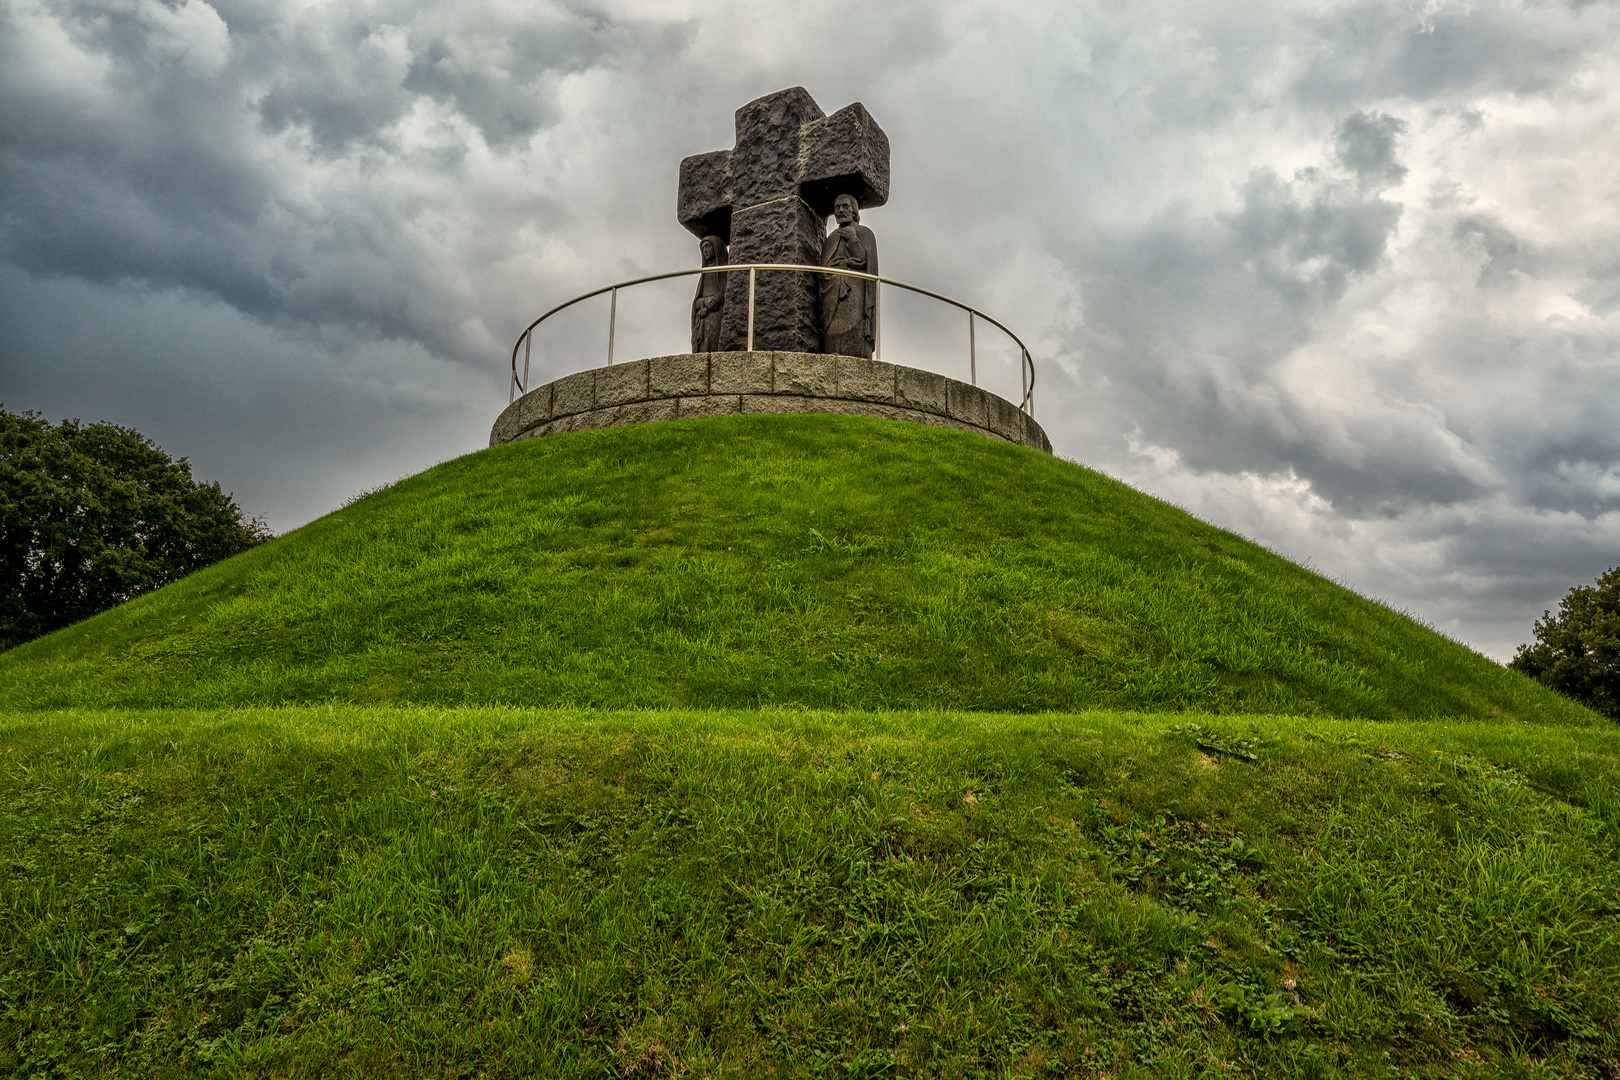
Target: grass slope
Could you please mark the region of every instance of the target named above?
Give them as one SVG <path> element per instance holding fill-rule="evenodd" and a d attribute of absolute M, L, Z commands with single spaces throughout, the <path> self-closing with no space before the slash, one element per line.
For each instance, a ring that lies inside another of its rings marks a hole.
<path fill-rule="evenodd" d="M 704 1076 L 949 1077 L 1612 1077 L 1620 1074 L 1620 759 L 1609 726 L 1267 719 L 1263 725 L 1208 716 L 602 712 L 315 707 L 262 710 L 15 713 L 0 723 L 0 1068 L 17 1076 L 467 1077 Z"/>
<path fill-rule="evenodd" d="M 1016 711 L 1089 708 L 1271 712 L 1393 719 L 1436 716 L 1591 721 L 1592 714 L 1413 622 L 1233 535 L 1074 464 L 964 433 L 846 416 L 767 416 L 654 424 L 529 441 L 468 455 L 371 495 L 300 530 L 79 625 L 0 655 L 0 708 L 192 706 L 326 702 L 571 704 L 622 707 L 756 707 L 779 703 L 842 708 L 936 707 Z"/>

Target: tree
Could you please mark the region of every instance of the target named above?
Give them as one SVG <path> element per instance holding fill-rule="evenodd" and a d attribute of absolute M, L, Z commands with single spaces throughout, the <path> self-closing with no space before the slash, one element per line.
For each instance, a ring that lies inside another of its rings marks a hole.
<path fill-rule="evenodd" d="M 1509 666 L 1599 712 L 1620 720 L 1620 565 L 1597 577 L 1595 586 L 1574 586 L 1561 602 L 1557 617 L 1547 611 L 1534 625 L 1535 643 L 1522 645 Z"/>
<path fill-rule="evenodd" d="M 14 415 L 0 406 L 0 633 L 0 650 L 71 624 L 268 539 L 270 532 L 260 520 L 248 518 L 218 484 L 193 481 L 187 459 L 174 460 L 136 430 L 103 423 L 83 425 L 75 419 L 53 426 L 32 411 Z"/>

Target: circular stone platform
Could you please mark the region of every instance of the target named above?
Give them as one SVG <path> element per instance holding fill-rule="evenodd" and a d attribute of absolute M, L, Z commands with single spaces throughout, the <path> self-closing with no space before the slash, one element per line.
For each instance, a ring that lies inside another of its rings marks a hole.
<path fill-rule="evenodd" d="M 1051 453 L 1051 443 L 1041 426 L 1012 403 L 987 391 L 937 374 L 874 360 L 818 354 L 756 351 L 669 355 L 580 372 L 536 388 L 509 405 L 494 422 L 489 445 L 558 433 L 667 420 L 737 414 L 828 413 L 877 417 L 969 431 Z"/>

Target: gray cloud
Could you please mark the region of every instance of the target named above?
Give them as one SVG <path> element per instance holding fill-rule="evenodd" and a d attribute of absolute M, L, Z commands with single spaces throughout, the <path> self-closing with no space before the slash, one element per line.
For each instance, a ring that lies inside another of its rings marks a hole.
<path fill-rule="evenodd" d="M 1320 333 L 1322 320 L 1333 315 L 1353 280 L 1378 271 L 1403 209 L 1366 188 L 1359 170 L 1347 177 L 1313 165 L 1286 182 L 1269 170 L 1258 170 L 1236 187 L 1238 209 L 1196 217 L 1180 209 L 1100 243 L 1066 252 L 1086 296 L 1086 319 L 1092 336 L 1084 351 L 1088 367 L 1105 370 L 1139 436 L 1176 447 L 1184 464 L 1194 469 L 1280 471 L 1289 468 L 1311 481 L 1320 495 L 1353 512 L 1386 512 L 1391 502 L 1454 502 L 1476 493 L 1478 484 L 1460 468 L 1454 453 L 1424 430 L 1430 418 L 1407 411 L 1350 417 L 1338 446 L 1324 440 L 1315 417 L 1279 387 L 1279 368 Z"/>
<path fill-rule="evenodd" d="M 759 94 L 802 83 L 829 109 L 862 99 L 890 134 L 895 157 L 892 203 L 869 214 L 890 273 L 992 309 L 1035 346 L 1042 364 L 1038 411 L 1062 452 L 1128 478 L 1504 655 L 1562 590 L 1620 560 L 1620 221 L 1612 131 L 1620 113 L 1620 17 L 1613 5 L 1400 3 L 1197 5 L 834 3 L 804 9 L 759 3 L 607 0 L 520 5 L 410 0 L 296 6 L 269 0 L 0 0 L 0 269 L 8 334 L 0 346 L 0 401 L 135 424 L 205 467 L 284 528 L 326 510 L 343 495 L 480 444 L 503 397 L 505 355 L 518 328 L 548 303 L 597 284 L 692 261 L 691 239 L 673 221 L 674 170 L 681 156 L 730 144 L 732 109 Z M 957 373 L 965 327 L 886 297 L 885 353 Z M 621 349 L 678 348 L 683 296 L 650 288 L 621 297 Z M 583 307 L 549 336 L 535 363 L 552 375 L 598 361 L 605 313 Z M 1016 368 L 981 340 L 981 371 L 992 388 L 1016 388 Z"/>
<path fill-rule="evenodd" d="M 1534 270 L 1534 255 L 1523 241 L 1500 222 L 1485 213 L 1460 217 L 1453 227 L 1453 236 L 1459 245 L 1480 255 L 1483 263 L 1477 282 L 1482 287 L 1513 288 L 1522 276 Z"/>
<path fill-rule="evenodd" d="M 1396 160 L 1396 138 L 1406 131 L 1408 125 L 1398 118 L 1379 113 L 1374 115 L 1358 111 L 1345 118 L 1335 131 L 1336 154 L 1341 166 L 1356 174 L 1362 187 L 1382 191 L 1400 184 L 1409 171 Z"/>
<path fill-rule="evenodd" d="M 599 64 L 623 62 L 643 46 L 667 50 L 680 28 L 626 29 L 608 17 L 564 6 L 533 5 L 514 21 L 481 6 L 333 4 L 299 10 L 188 0 L 172 8 L 152 0 L 90 0 L 11 10 L 4 42 L 9 73 L 0 178 L 9 212 L 2 240 L 9 261 L 34 272 L 197 289 L 263 320 L 354 327 L 392 339 L 420 341 L 434 352 L 470 362 L 491 344 L 465 274 L 477 242 L 452 234 L 453 200 L 479 196 L 479 159 L 525 142 L 558 120 L 560 85 Z M 100 84 L 66 91 L 44 76 L 53 60 L 86 68 Z M 532 220 L 558 209 L 533 188 L 508 199 L 486 192 Z M 53 59 L 29 50 L 40 37 L 57 48 Z"/>
<path fill-rule="evenodd" d="M 302 128 L 324 154 L 342 153 L 358 140 L 375 140 L 425 98 L 466 118 L 491 147 L 510 147 L 562 119 L 557 97 L 562 80 L 603 63 L 613 63 L 633 44 L 610 19 L 581 8 L 536 6 L 509 13 L 475 6 L 443 10 L 420 4 L 385 6 L 344 4 L 305 14 L 286 32 L 255 43 L 265 56 L 269 88 L 258 101 L 259 112 L 270 132 Z"/>
<path fill-rule="evenodd" d="M 1371 0 L 1334 6 L 1322 14 L 1307 17 L 1311 30 L 1311 56 L 1296 85 L 1298 94 L 1307 101 L 1331 103 L 1399 98 L 1424 101 L 1457 94 L 1483 95 L 1498 92 L 1533 95 L 1562 85 L 1593 47 L 1587 32 L 1613 30 L 1606 15 L 1560 5 L 1387 4 Z"/>

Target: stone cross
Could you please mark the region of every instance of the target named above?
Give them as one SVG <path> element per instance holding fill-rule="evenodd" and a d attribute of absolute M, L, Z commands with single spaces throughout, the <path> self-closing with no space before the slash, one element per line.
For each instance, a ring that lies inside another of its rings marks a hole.
<path fill-rule="evenodd" d="M 735 148 L 688 157 L 681 162 L 677 212 L 680 223 L 699 237 L 712 233 L 728 241 L 731 264 L 764 263 L 819 265 L 826 221 L 839 194 L 851 194 L 862 209 L 885 204 L 889 185 L 889 149 L 887 137 L 859 102 L 849 105 L 828 117 L 801 86 L 759 98 L 735 111 Z M 822 345 L 817 274 L 761 271 L 757 276 L 753 346 L 758 350 L 821 352 Z M 746 348 L 749 274 L 745 271 L 728 274 L 719 350 L 734 351 Z"/>

